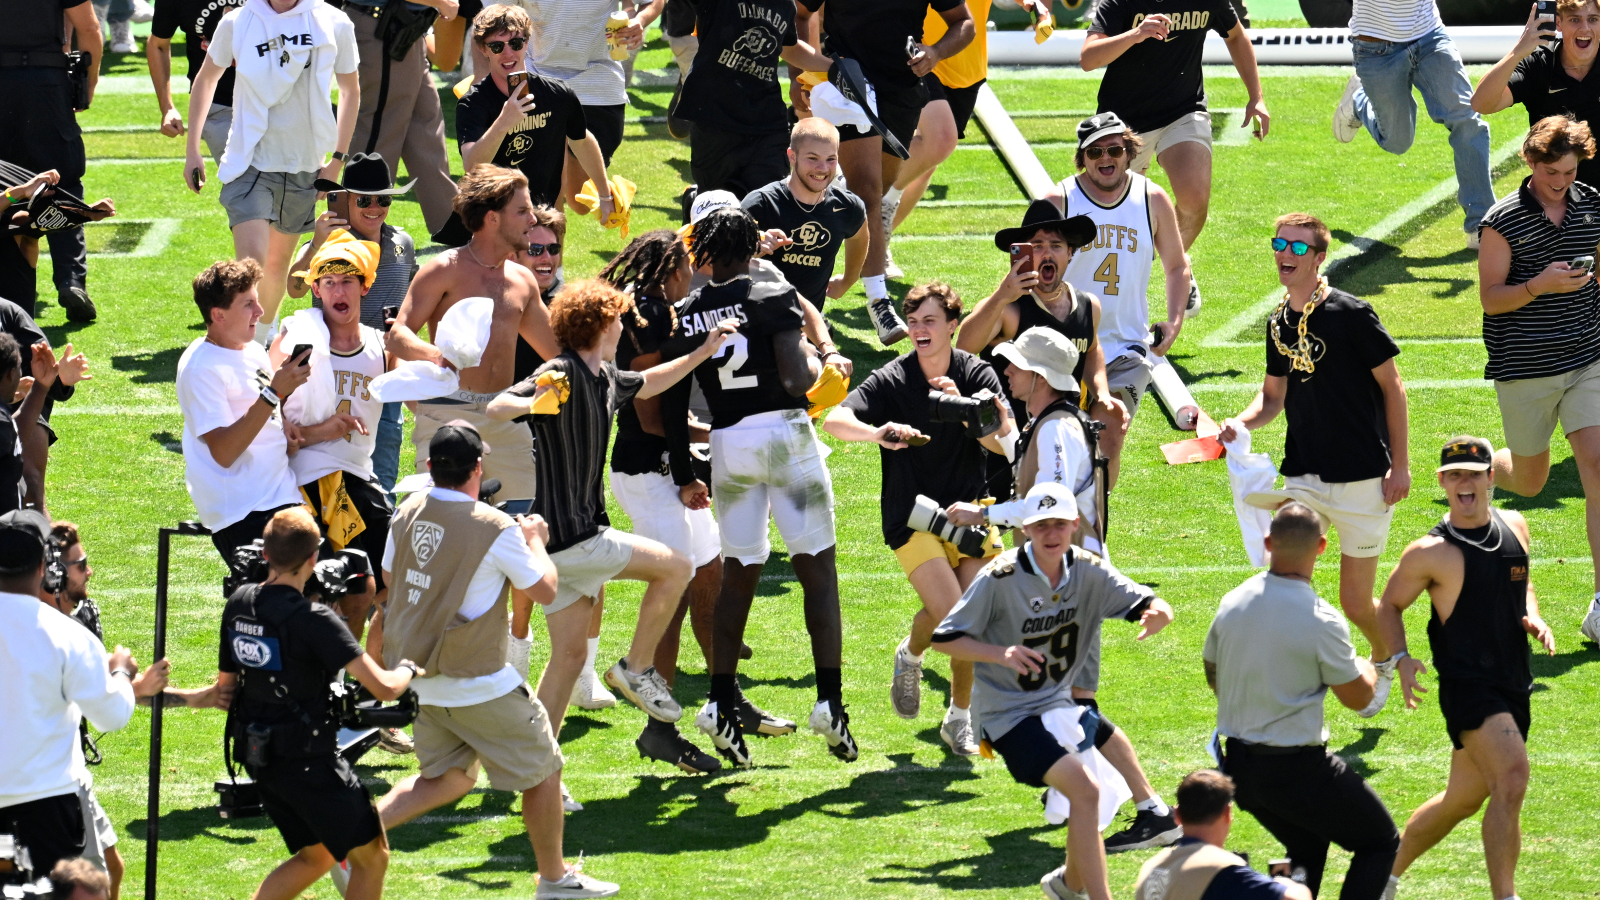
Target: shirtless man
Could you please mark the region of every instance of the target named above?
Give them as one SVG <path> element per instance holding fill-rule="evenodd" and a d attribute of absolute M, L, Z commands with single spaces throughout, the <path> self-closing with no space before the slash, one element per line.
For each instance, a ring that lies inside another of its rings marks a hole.
<path fill-rule="evenodd" d="M 545 359 L 560 354 L 549 326 L 548 313 L 533 272 L 509 259 L 517 249 L 526 247 L 536 220 L 526 177 L 518 171 L 482 163 L 461 179 L 454 207 L 473 236 L 469 244 L 444 252 L 421 268 L 411 284 L 385 345 L 390 353 L 403 360 L 427 360 L 448 368 L 452 367 L 437 347 L 417 334 L 425 323 L 432 337 L 443 314 L 461 298 L 490 297 L 496 301 L 488 343 L 479 365 L 460 371 L 460 391 L 416 404 L 413 440 L 418 452 L 418 472 L 426 471 L 427 446 L 438 427 L 458 418 L 473 423 L 488 445 L 483 478 L 502 482 L 498 498 L 511 501 L 510 512 L 526 513 L 537 490 L 531 431 L 521 423 L 492 421 L 485 413 L 489 402 L 513 383 L 516 341 L 519 334 Z"/>

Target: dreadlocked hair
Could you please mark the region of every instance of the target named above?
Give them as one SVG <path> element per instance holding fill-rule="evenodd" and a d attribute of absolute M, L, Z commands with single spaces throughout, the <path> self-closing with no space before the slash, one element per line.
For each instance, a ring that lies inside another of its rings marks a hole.
<path fill-rule="evenodd" d="M 689 257 L 676 231 L 661 229 L 642 234 L 629 243 L 615 258 L 602 269 L 599 277 L 631 296 L 665 298 L 664 289 L 667 280 Z M 634 323 L 641 328 L 649 324 L 635 304 L 632 311 Z M 668 303 L 669 316 L 673 314 Z"/>
<path fill-rule="evenodd" d="M 730 207 L 714 211 L 693 226 L 693 262 L 697 268 L 712 264 L 732 266 L 747 262 L 756 252 L 759 240 L 759 232 L 753 219 L 743 209 Z"/>

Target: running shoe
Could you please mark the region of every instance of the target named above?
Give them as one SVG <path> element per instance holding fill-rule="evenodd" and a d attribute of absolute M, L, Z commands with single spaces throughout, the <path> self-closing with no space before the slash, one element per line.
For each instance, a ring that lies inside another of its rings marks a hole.
<path fill-rule="evenodd" d="M 572 900 L 572 898 L 598 898 L 614 896 L 620 892 L 619 885 L 597 880 L 583 873 L 581 859 L 578 863 L 567 867 L 566 875 L 559 881 L 539 880 L 536 895 L 537 900 Z"/>
<path fill-rule="evenodd" d="M 616 697 L 607 690 L 602 683 L 601 678 L 592 668 L 586 666 L 574 685 L 570 700 L 571 704 L 586 710 L 596 710 L 610 708 L 616 705 Z"/>
<path fill-rule="evenodd" d="M 1384 707 L 1391 692 L 1399 660 L 1392 656 L 1387 660 L 1374 663 L 1376 671 L 1376 679 L 1373 698 L 1366 707 L 1359 711 L 1358 715 L 1364 718 L 1371 718 L 1377 715 Z"/>
<path fill-rule="evenodd" d="M 702 707 L 695 720 L 696 726 L 709 737 L 720 755 L 739 767 L 750 767 L 750 754 L 736 718 L 723 711 L 717 701 L 709 701 Z"/>
<path fill-rule="evenodd" d="M 1065 882 L 1066 865 L 1063 865 L 1051 871 L 1042 877 L 1040 884 L 1044 896 L 1050 900 L 1088 900 L 1088 894 L 1071 890 Z"/>
<path fill-rule="evenodd" d="M 1362 120 L 1356 115 L 1354 100 L 1355 94 L 1362 87 L 1358 75 L 1352 74 L 1348 80 L 1343 93 L 1335 110 L 1332 121 L 1333 136 L 1341 143 L 1350 143 L 1362 129 Z"/>
<path fill-rule="evenodd" d="M 906 325 L 899 313 L 895 310 L 893 301 L 889 298 L 869 300 L 868 306 L 880 343 L 887 347 L 905 339 L 908 333 Z"/>
<path fill-rule="evenodd" d="M 898 716 L 904 719 L 916 719 L 920 712 L 922 669 L 922 663 L 909 653 L 909 637 L 898 646 L 894 655 L 894 668 L 890 690 L 891 705 Z"/>
<path fill-rule="evenodd" d="M 706 754 L 681 734 L 674 725 L 653 720 L 648 720 L 644 730 L 634 743 L 641 757 L 674 764 L 688 774 L 711 774 L 720 770 L 721 762 L 714 757 Z"/>
<path fill-rule="evenodd" d="M 561 796 L 564 813 L 580 812 L 584 810 L 584 806 L 573 797 L 567 785 L 563 782 L 561 785 Z"/>
<path fill-rule="evenodd" d="M 1107 854 L 1171 845 L 1182 837 L 1182 828 L 1178 824 L 1171 810 L 1165 815 L 1158 815 L 1151 809 L 1140 809 L 1135 812 L 1132 823 L 1125 829 L 1104 839 Z"/>
<path fill-rule="evenodd" d="M 1480 234 L 1476 231 L 1471 231 L 1466 236 L 1466 249 L 1475 252 L 1479 251 L 1481 246 Z"/>
<path fill-rule="evenodd" d="M 97 309 L 84 288 L 74 286 L 69 288 L 58 295 L 58 301 L 65 310 L 69 321 L 78 322 L 93 322 L 97 316 Z"/>
<path fill-rule="evenodd" d="M 1597 597 L 1592 603 L 1583 621 L 1580 629 L 1583 636 L 1600 644 L 1600 597 Z"/>
<path fill-rule="evenodd" d="M 670 690 L 652 665 L 639 674 L 629 673 L 623 659 L 609 669 L 605 677 L 605 682 L 652 718 L 669 723 L 678 721 L 682 715 L 682 707 L 672 698 Z"/>
<path fill-rule="evenodd" d="M 957 756 L 971 757 L 978 755 L 979 748 L 970 716 L 958 719 L 947 718 L 940 727 L 940 736 Z"/>
<path fill-rule="evenodd" d="M 763 710 L 741 694 L 736 710 L 742 734 L 770 737 L 790 734 L 796 732 L 797 726 L 795 722 L 775 715 Z"/>
<path fill-rule="evenodd" d="M 1196 317 L 1200 312 L 1202 305 L 1202 300 L 1197 281 L 1191 274 L 1191 285 L 1186 304 L 1184 314 L 1185 320 Z"/>
<path fill-rule="evenodd" d="M 842 702 L 835 700 L 819 700 L 814 708 L 810 718 L 810 725 L 813 731 L 827 740 L 829 751 L 840 760 L 848 762 L 856 760 L 859 755 L 859 749 L 848 727 L 849 717 Z"/>
<path fill-rule="evenodd" d="M 889 279 L 898 280 L 905 278 L 905 273 L 895 262 L 892 255 L 892 250 L 886 243 L 885 250 L 885 277 Z"/>

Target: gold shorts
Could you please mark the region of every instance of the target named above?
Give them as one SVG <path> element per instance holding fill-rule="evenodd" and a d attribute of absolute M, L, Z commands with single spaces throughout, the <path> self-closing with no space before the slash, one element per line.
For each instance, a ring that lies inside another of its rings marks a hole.
<path fill-rule="evenodd" d="M 961 559 L 969 558 L 954 545 L 926 532 L 914 531 L 910 540 L 893 551 L 907 576 L 929 560 L 944 559 L 952 569 L 957 568 Z M 998 548 L 980 558 L 989 558 L 1000 553 Z"/>

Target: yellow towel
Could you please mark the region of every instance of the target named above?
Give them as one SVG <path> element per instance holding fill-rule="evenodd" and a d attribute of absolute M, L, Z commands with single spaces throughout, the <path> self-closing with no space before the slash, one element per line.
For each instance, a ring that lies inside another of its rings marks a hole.
<path fill-rule="evenodd" d="M 342 550 L 366 530 L 366 525 L 355 509 L 344 482 L 344 472 L 335 471 L 319 479 L 316 483 L 320 501 L 321 519 L 326 528 L 328 538 L 336 550 Z M 301 493 L 308 506 L 314 506 L 307 495 L 305 487 L 301 487 Z"/>
<path fill-rule="evenodd" d="M 628 238 L 631 215 L 631 204 L 638 187 L 626 178 L 610 174 L 608 178 L 613 200 L 614 210 L 610 217 L 605 219 L 600 223 L 606 228 L 620 228 L 623 240 Z M 598 209 L 598 193 L 592 180 L 588 180 L 573 200 L 574 207 L 582 210 L 581 214 L 586 215 L 589 211 Z"/>
<path fill-rule="evenodd" d="M 558 413 L 562 404 L 570 397 L 571 388 L 565 373 L 552 370 L 540 374 L 535 382 L 536 386 L 548 386 L 552 388 L 539 396 L 533 405 L 531 412 L 540 415 L 554 415 Z"/>
<path fill-rule="evenodd" d="M 1053 32 L 1055 27 L 1052 14 L 1048 12 L 1039 17 L 1035 24 L 1035 40 L 1036 44 L 1042 44 L 1050 37 Z"/>
<path fill-rule="evenodd" d="M 849 379 L 834 366 L 828 363 L 815 383 L 807 392 L 807 397 L 810 402 L 807 414 L 813 419 L 818 418 L 845 399 L 849 390 Z"/>

